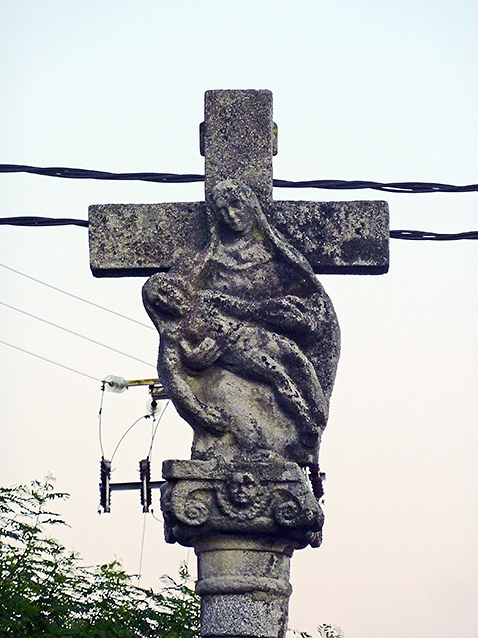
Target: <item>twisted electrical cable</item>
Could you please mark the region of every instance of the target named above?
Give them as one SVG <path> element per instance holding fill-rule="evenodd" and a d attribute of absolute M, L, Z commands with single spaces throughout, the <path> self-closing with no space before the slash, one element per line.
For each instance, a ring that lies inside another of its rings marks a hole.
<path fill-rule="evenodd" d="M 274 179 L 272 184 L 276 187 L 287 188 L 315 188 L 332 190 L 371 189 L 396 193 L 468 192 L 478 191 L 478 184 L 462 185 L 455 185 L 433 182 L 406 181 L 402 182 L 382 182 L 359 180 L 302 180 L 298 181 L 290 180 Z M 191 183 L 204 181 L 204 175 L 198 174 L 185 174 L 150 172 L 127 172 L 123 173 L 64 167 L 37 167 L 28 165 L 0 164 L 0 173 L 16 173 L 21 172 L 70 179 L 127 180 L 133 180 L 163 183 Z"/>

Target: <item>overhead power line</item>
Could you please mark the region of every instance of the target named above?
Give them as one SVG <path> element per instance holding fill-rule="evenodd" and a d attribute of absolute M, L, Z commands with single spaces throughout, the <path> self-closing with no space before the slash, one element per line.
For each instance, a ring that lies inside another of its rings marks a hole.
<path fill-rule="evenodd" d="M 126 180 L 143 181 L 166 183 L 187 183 L 204 181 L 204 176 L 197 174 L 185 174 L 163 173 L 150 172 L 118 173 L 85 169 L 58 167 L 37 167 L 25 165 L 7 164 L 0 164 L 0 173 L 15 173 L 22 172 L 47 176 L 72 179 Z"/>
<path fill-rule="evenodd" d="M 410 182 L 391 182 L 385 183 L 372 181 L 354 180 L 315 180 L 297 181 L 274 179 L 272 184 L 276 187 L 289 188 L 315 188 L 333 190 L 364 189 L 371 189 L 396 193 L 472 192 L 478 191 L 478 184 L 464 185 L 459 186 L 450 184 L 408 181 Z M 21 172 L 70 179 L 128 180 L 146 181 L 160 183 L 187 183 L 204 181 L 204 175 L 196 174 L 184 174 L 149 172 L 120 173 L 63 167 L 37 167 L 25 165 L 7 164 L 0 164 L 0 173 L 16 173 Z"/>
<path fill-rule="evenodd" d="M 0 218 L 0 224 L 5 225 L 32 226 L 32 227 L 39 226 L 59 226 L 72 225 L 88 227 L 88 221 L 86 220 L 63 218 L 54 218 L 30 216 L 25 216 L 21 217 L 6 217 Z"/>
<path fill-rule="evenodd" d="M 314 188 L 338 190 L 363 189 L 372 189 L 394 193 L 478 192 L 478 184 L 464 185 L 460 186 L 440 183 L 418 182 L 392 182 L 384 183 L 372 181 L 321 180 L 297 181 L 274 179 L 273 183 L 275 187 L 294 188 Z M 135 180 L 162 183 L 183 183 L 204 181 L 204 175 L 145 172 L 138 173 L 119 173 L 62 167 L 37 167 L 25 165 L 7 164 L 0 164 L 0 173 L 15 173 L 22 172 L 64 178 L 77 179 L 124 180 Z M 390 237 L 394 239 L 448 241 L 464 239 L 478 240 L 478 231 L 467 231 L 459 233 L 439 233 L 415 230 L 391 230 Z M 73 225 L 88 227 L 88 221 L 79 219 L 24 216 L 22 217 L 8 217 L 0 218 L 0 225 L 10 225 L 31 227 L 48 226 Z"/>
<path fill-rule="evenodd" d="M 385 183 L 372 181 L 352 180 L 324 180 L 294 181 L 274 179 L 272 184 L 276 187 L 291 188 L 314 188 L 332 190 L 353 190 L 370 189 L 394 193 L 414 193 L 459 192 L 474 192 L 478 191 L 478 184 L 466 185 L 460 186 L 440 183 L 418 182 L 393 182 Z"/>
<path fill-rule="evenodd" d="M 4 341 L 0 339 L 0 343 L 29 355 L 47 362 L 85 377 L 89 378 L 96 381 L 101 382 L 102 380 L 91 375 L 82 372 L 42 356 L 31 352 L 27 350 L 14 345 Z"/>
<path fill-rule="evenodd" d="M 149 362 L 145 361 L 102 343 L 64 327 L 20 309 L 10 305 L 4 302 L 0 301 L 0 305 L 25 315 L 36 320 L 56 328 L 97 345 L 114 352 L 154 368 L 156 367 Z"/>
<path fill-rule="evenodd" d="M 458 233 L 439 233 L 414 230 L 390 230 L 390 237 L 392 238 L 408 240 L 429 240 L 440 241 L 463 240 L 463 239 L 474 240 L 478 240 L 478 231 L 470 231 Z"/>
<path fill-rule="evenodd" d="M 466 239 L 474 240 L 478 239 L 478 231 L 467 231 L 459 233 L 438 233 L 426 231 L 412 230 L 390 230 L 390 237 L 394 239 L 413 240 L 427 240 L 448 241 Z M 9 218 L 0 218 L 0 225 L 4 224 L 20 226 L 57 226 L 75 223 L 79 226 L 88 226 L 88 221 L 84 220 L 71 220 L 73 219 L 64 220 L 56 218 L 37 217 L 13 217 Z M 39 224 L 35 220 L 40 220 Z M 66 224 L 62 224 L 63 220 Z"/>
<path fill-rule="evenodd" d="M 156 329 L 152 326 L 148 325 L 137 320 L 112 310 L 103 306 L 90 301 L 47 283 L 10 267 L 0 263 L 0 267 L 1 267 L 33 281 L 77 300 L 115 315 L 119 317 L 149 329 L 154 330 Z"/>

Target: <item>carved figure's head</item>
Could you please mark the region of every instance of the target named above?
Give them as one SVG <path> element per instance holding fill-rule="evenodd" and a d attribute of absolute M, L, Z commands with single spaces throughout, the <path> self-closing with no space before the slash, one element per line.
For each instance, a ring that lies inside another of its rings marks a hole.
<path fill-rule="evenodd" d="M 212 189 L 211 196 L 219 221 L 226 225 L 231 230 L 238 233 L 245 233 L 251 230 L 261 209 L 255 193 L 244 183 L 228 179 L 219 183 Z"/>
<path fill-rule="evenodd" d="M 255 479 L 250 473 L 244 472 L 236 472 L 229 476 L 226 482 L 227 484 L 227 490 L 231 503 L 237 507 L 248 507 L 255 501 L 257 494 L 257 485 Z"/>

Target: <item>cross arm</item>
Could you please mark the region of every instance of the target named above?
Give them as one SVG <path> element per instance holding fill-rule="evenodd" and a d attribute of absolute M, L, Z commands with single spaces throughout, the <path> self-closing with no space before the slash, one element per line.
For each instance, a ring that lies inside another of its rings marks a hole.
<path fill-rule="evenodd" d="M 184 202 L 184 203 L 96 205 L 89 207 L 90 264 L 95 277 L 148 276 L 159 270 L 166 271 L 179 261 L 192 258 L 209 241 L 206 219 L 206 204 L 202 202 Z M 389 259 L 389 216 L 387 203 L 380 201 L 330 202 L 291 201 L 273 201 L 266 212 L 270 221 L 308 260 L 315 272 L 321 274 L 381 274 L 388 271 Z"/>
<path fill-rule="evenodd" d="M 166 271 L 176 262 L 192 257 L 205 245 L 208 239 L 206 220 L 206 204 L 202 202 L 183 202 L 177 203 L 143 204 L 117 204 L 93 205 L 89 207 L 89 232 L 90 264 L 93 275 L 99 277 L 148 276 L 159 270 Z"/>
<path fill-rule="evenodd" d="M 274 201 L 268 211 L 269 220 L 275 228 L 281 232 L 295 248 L 307 258 L 315 273 L 320 274 L 385 274 L 389 267 L 389 205 L 383 201 L 353 201 L 331 202 L 296 201 Z"/>

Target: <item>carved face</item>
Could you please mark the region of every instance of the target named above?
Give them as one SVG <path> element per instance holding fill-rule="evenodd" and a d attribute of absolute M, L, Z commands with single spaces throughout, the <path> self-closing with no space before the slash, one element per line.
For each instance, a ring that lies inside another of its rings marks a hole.
<path fill-rule="evenodd" d="M 247 507 L 255 501 L 257 494 L 257 488 L 255 479 L 250 473 L 236 472 L 229 477 L 227 484 L 228 493 L 231 503 L 239 507 Z"/>
<path fill-rule="evenodd" d="M 250 231 L 253 225 L 253 220 L 250 209 L 237 202 L 232 202 L 219 208 L 218 212 L 221 220 L 232 230 L 239 233 Z"/>
<path fill-rule="evenodd" d="M 245 233 L 251 230 L 254 224 L 255 218 L 254 208 L 257 203 L 254 193 L 244 184 L 238 183 L 231 180 L 227 180 L 216 185 L 212 193 L 218 219 L 234 232 L 239 233 Z"/>

